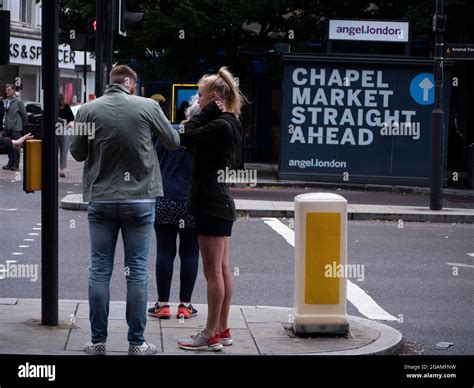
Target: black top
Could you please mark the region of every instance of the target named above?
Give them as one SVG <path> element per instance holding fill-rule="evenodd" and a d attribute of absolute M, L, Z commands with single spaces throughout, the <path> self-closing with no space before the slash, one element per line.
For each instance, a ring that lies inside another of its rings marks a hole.
<path fill-rule="evenodd" d="M 225 182 L 221 182 L 222 173 L 230 168 L 232 155 L 234 148 L 242 139 L 242 125 L 234 115 L 228 112 L 222 113 L 216 104 L 212 102 L 203 108 L 200 113 L 191 118 L 185 125 L 185 131 L 180 136 L 182 146 L 192 146 L 193 162 L 192 179 L 190 193 L 188 200 L 188 207 L 191 214 L 196 215 L 210 215 L 233 221 L 237 218 L 234 201 Z"/>
<path fill-rule="evenodd" d="M 59 119 L 66 120 L 66 124 L 67 123 L 74 121 L 75 119 L 74 115 L 71 109 L 70 105 L 66 104 L 65 103 L 63 109 L 59 109 L 58 112 Z"/>

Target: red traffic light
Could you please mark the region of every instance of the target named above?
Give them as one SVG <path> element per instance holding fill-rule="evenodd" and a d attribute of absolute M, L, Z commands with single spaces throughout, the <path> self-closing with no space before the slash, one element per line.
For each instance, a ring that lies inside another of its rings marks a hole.
<path fill-rule="evenodd" d="M 98 21 L 94 20 L 93 25 L 93 30 L 96 31 L 97 27 L 97 22 Z"/>

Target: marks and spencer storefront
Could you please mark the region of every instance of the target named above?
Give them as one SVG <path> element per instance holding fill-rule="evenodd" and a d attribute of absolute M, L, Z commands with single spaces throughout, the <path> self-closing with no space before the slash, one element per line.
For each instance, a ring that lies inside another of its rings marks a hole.
<path fill-rule="evenodd" d="M 26 101 L 37 101 L 42 102 L 41 87 L 41 40 L 16 36 L 12 35 L 10 41 L 10 63 L 7 65 L 0 66 L 0 83 L 1 93 L 4 94 L 4 85 L 7 83 L 12 83 L 20 87 L 22 99 Z M 60 45 L 58 51 L 59 77 L 59 92 L 64 94 L 66 103 L 73 104 L 82 102 L 84 90 L 83 73 L 75 71 L 75 65 L 84 65 L 84 52 L 72 51 L 68 45 Z M 92 71 L 87 74 L 87 90 L 93 93 L 94 89 L 94 77 L 95 61 L 89 54 L 87 60 L 87 64 L 92 66 Z"/>

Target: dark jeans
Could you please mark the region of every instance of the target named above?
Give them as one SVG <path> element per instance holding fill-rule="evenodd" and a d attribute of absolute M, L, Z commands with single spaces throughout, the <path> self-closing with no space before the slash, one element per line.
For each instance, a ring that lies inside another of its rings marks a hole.
<path fill-rule="evenodd" d="M 14 149 L 12 149 L 12 150 L 8 155 L 9 160 L 7 166 L 8 166 L 12 168 L 19 168 L 20 156 L 20 150 Z M 16 140 L 20 138 L 22 134 L 21 131 L 14 131 L 6 130 L 6 136 L 12 139 L 12 140 Z"/>
<path fill-rule="evenodd" d="M 157 244 L 156 277 L 158 292 L 158 300 L 165 302 L 169 301 L 170 290 L 172 281 L 174 260 L 177 252 L 177 246 L 176 241 L 179 234 L 179 254 L 181 262 L 180 273 L 180 301 L 187 303 L 191 301 L 198 270 L 199 252 L 198 240 L 194 228 L 180 228 L 178 224 L 155 224 L 155 228 Z"/>

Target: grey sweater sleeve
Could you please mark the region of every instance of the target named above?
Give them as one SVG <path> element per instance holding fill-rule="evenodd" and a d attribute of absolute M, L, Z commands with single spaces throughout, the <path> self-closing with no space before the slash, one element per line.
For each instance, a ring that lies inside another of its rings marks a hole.
<path fill-rule="evenodd" d="M 88 138 L 87 133 L 83 135 L 78 135 L 74 136 L 71 145 L 70 150 L 71 154 L 76 161 L 81 162 L 87 158 L 88 154 Z M 76 123 L 86 122 L 83 112 L 81 112 L 82 108 L 77 112 Z"/>
<path fill-rule="evenodd" d="M 151 101 L 150 108 L 152 110 L 151 115 L 152 120 L 151 125 L 153 132 L 158 139 L 161 145 L 169 149 L 173 150 L 178 148 L 180 144 L 180 140 L 179 136 L 177 132 L 170 123 L 164 114 L 159 104 L 155 101 Z"/>
<path fill-rule="evenodd" d="M 27 124 L 28 120 L 28 118 L 24 103 L 20 99 L 19 104 L 19 113 L 21 117 L 22 123 L 22 127 L 25 128 Z"/>

